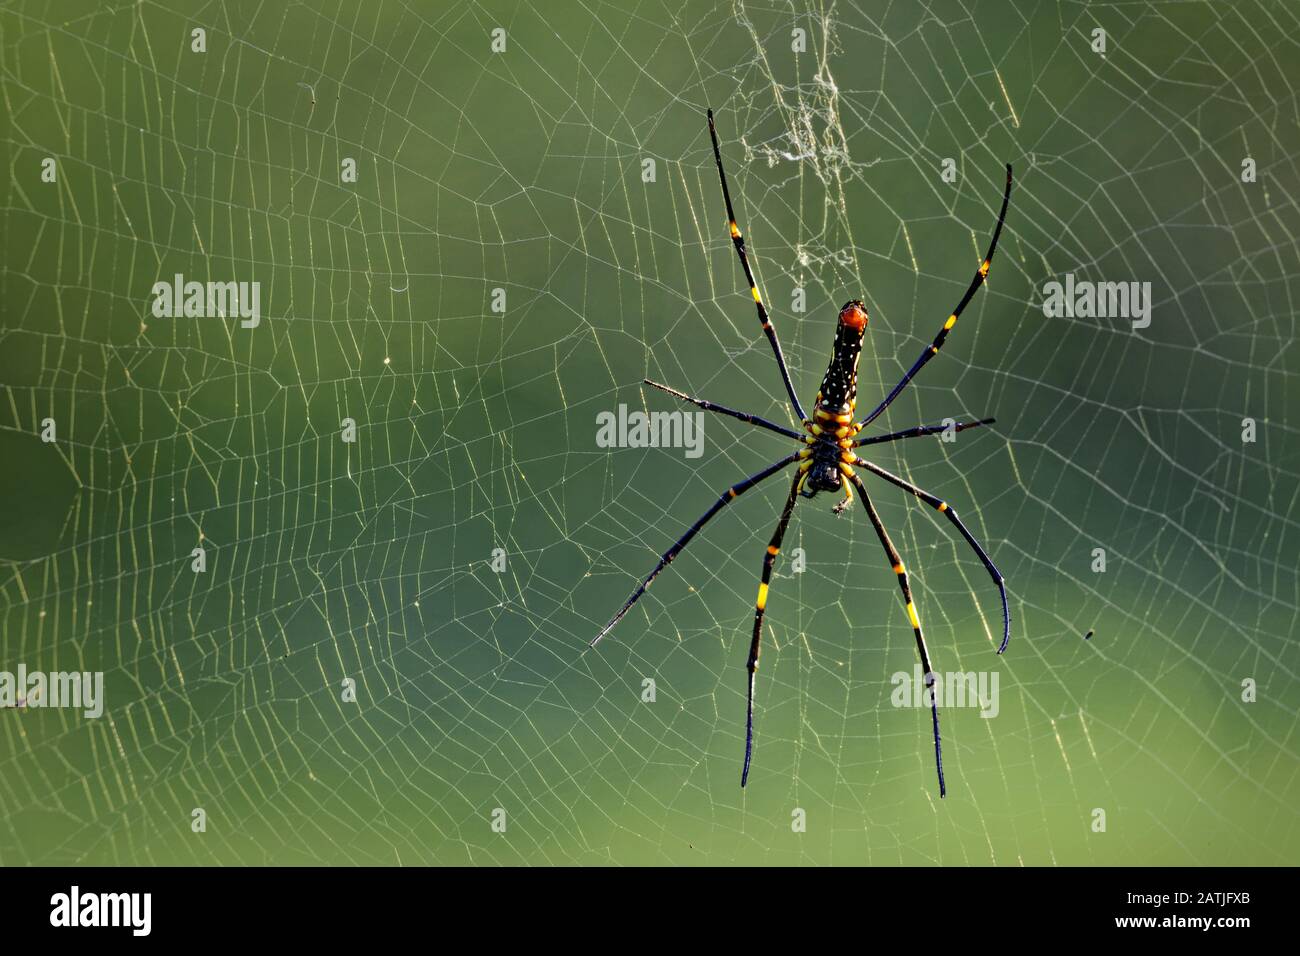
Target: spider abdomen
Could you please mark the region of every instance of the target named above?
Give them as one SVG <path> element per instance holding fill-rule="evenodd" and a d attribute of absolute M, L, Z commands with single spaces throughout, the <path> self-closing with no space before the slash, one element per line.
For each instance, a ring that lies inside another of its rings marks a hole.
<path fill-rule="evenodd" d="M 840 311 L 832 353 L 817 399 L 816 416 L 823 427 L 837 416 L 851 413 L 856 402 L 857 370 L 868 318 L 865 306 L 859 300 L 852 300 L 844 305 Z"/>

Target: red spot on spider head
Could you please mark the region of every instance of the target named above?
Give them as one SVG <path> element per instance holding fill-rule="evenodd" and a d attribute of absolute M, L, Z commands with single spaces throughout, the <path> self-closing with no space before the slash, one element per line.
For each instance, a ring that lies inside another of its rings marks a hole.
<path fill-rule="evenodd" d="M 868 322 L 867 310 L 860 300 L 852 300 L 844 305 L 840 311 L 839 316 L 840 323 L 860 331 L 864 330 Z"/>

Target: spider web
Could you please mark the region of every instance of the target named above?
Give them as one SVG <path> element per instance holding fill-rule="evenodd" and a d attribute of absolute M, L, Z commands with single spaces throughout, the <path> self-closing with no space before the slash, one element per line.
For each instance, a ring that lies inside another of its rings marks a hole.
<path fill-rule="evenodd" d="M 70 711 L 4 711 L 0 720 L 0 863 L 1282 863 L 1297 858 L 1296 494 L 1297 18 L 1284 5 L 1243 3 L 609 4 L 586 1 L 562 13 L 518 5 L 200 3 L 183 13 L 155 3 L 15 3 L 0 12 L 5 127 L 0 428 L 4 466 L 0 666 L 105 671 L 108 706 L 98 721 Z M 775 570 L 758 684 L 755 768 L 741 791 L 745 661 L 760 561 L 786 487 L 778 477 L 722 512 L 597 650 L 583 648 L 661 552 L 728 485 L 789 451 L 784 439 L 722 418 L 707 420 L 705 453 L 596 446 L 596 415 L 618 409 L 675 410 L 643 377 L 793 425 L 728 239 L 704 117 L 714 107 L 739 215 L 801 396 L 810 402 L 828 357 L 837 305 L 861 295 L 872 313 L 859 379 L 867 407 L 899 378 L 947 316 L 984 251 L 1009 160 L 1017 183 L 993 272 L 942 351 L 878 423 L 885 430 L 995 414 L 994 427 L 870 448 L 873 460 L 952 502 L 1009 580 L 1014 638 L 1001 658 L 998 596 L 971 552 L 933 512 L 879 481 L 869 489 L 908 564 L 937 670 L 998 672 L 999 715 L 943 711 L 949 798 L 938 801 L 927 711 L 891 707 L 891 675 L 915 667 L 915 648 L 893 577 L 859 508 L 836 519 L 825 496 L 800 504 Z M 261 282 L 264 319 L 256 330 L 225 319 L 153 319 L 150 285 L 174 275 Z M 1064 277 L 1152 283 L 1152 322 L 1043 316 L 1043 284 Z M 58 183 L 40 182 L 43 157 L 57 157 Z M 207 53 L 190 52 L 193 27 L 208 29 Z M 339 182 L 344 158 L 356 158 L 358 182 Z M 58 442 L 38 440 L 46 416 L 57 421 Z"/>

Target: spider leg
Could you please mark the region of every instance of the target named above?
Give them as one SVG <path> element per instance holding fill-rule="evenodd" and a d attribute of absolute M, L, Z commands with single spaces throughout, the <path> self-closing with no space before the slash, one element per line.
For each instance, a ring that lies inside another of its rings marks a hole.
<path fill-rule="evenodd" d="M 806 421 L 807 417 L 796 395 L 777 335 L 761 297 L 747 255 L 743 237 L 738 227 L 724 169 L 712 110 L 708 109 L 708 124 L 728 217 L 730 233 L 753 297 L 762 329 L 766 334 L 776 359 L 785 387 L 794 410 L 801 421 Z"/>
<path fill-rule="evenodd" d="M 593 647 L 608 634 L 642 596 L 659 573 L 677 556 L 708 521 L 734 499 L 756 485 L 799 459 L 803 452 L 796 452 L 736 484 L 730 486 L 708 510 L 663 554 L 654 568 L 620 609 L 588 645 Z"/>
<path fill-rule="evenodd" d="M 748 675 L 746 737 L 745 754 L 741 782 L 742 789 L 746 785 L 753 749 L 753 712 L 755 676 L 759 658 L 762 625 L 773 566 L 791 517 L 799 489 L 807 472 L 801 472 L 795 477 L 778 523 L 765 553 L 756 603 L 753 635 L 747 665 Z"/>
<path fill-rule="evenodd" d="M 900 555 L 891 540 L 868 494 L 862 479 L 845 464 L 841 464 L 841 470 L 857 490 L 860 498 L 898 580 L 915 637 L 925 677 L 926 685 L 931 691 L 931 704 L 935 753 L 941 798 L 947 794 L 943 770 L 937 696 L 934 692 L 934 676 L 920 622 L 915 607 L 908 577 Z"/>
<path fill-rule="evenodd" d="M 1012 169 L 1009 163 L 1006 167 L 1006 185 L 1001 208 L 987 253 L 961 300 L 931 343 L 882 402 L 857 427 L 864 427 L 872 422 L 889 406 L 924 365 L 937 353 L 944 343 L 948 334 L 976 292 L 985 283 L 1006 217 L 1012 185 Z"/>
<path fill-rule="evenodd" d="M 644 383 L 683 400 L 694 404 L 708 411 L 720 413 L 775 432 L 799 441 L 805 441 L 807 436 L 784 427 L 752 414 L 739 411 L 705 400 L 692 397 L 670 387 L 644 378 Z"/>
<path fill-rule="evenodd" d="M 838 517 L 851 506 L 853 499 L 852 483 L 843 485 L 845 497 L 832 508 L 832 513 Z"/>
<path fill-rule="evenodd" d="M 945 515 L 955 526 L 959 532 L 976 553 L 999 590 L 1002 604 L 1004 623 L 1004 636 L 997 653 L 1002 654 L 1008 645 L 1010 636 L 1010 616 L 1004 577 L 994 564 L 984 549 L 948 504 L 932 494 L 865 460 L 856 457 L 854 464 L 863 468 L 917 497 Z"/>
<path fill-rule="evenodd" d="M 994 417 L 971 422 L 958 422 L 951 426 L 941 425 L 919 426 L 883 435 L 862 439 L 857 439 L 851 442 L 849 448 L 941 433 L 951 427 L 955 433 L 971 428 L 995 423 Z"/>

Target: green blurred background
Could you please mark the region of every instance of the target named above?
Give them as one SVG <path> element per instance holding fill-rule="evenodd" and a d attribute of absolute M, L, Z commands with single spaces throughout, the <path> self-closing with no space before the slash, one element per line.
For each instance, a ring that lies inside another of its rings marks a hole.
<path fill-rule="evenodd" d="M 1298 857 L 1296 359 L 1298 10 L 1281 4 L 743 4 L 279 3 L 19 2 L 0 10 L 4 169 L 0 297 L 0 669 L 105 670 L 109 705 L 99 721 L 68 711 L 0 711 L 0 864 L 206 864 L 1280 864 Z M 1010 580 L 1014 635 L 999 659 L 997 592 L 950 528 L 890 486 L 870 487 L 911 569 L 937 669 L 999 672 L 1000 715 L 943 714 L 949 798 L 937 799 L 927 712 L 890 707 L 890 674 L 914 668 L 912 638 L 892 575 L 860 510 L 836 519 L 825 496 L 798 509 L 772 586 L 751 784 L 741 791 L 745 658 L 761 556 L 785 489 L 777 479 L 719 516 L 597 651 L 585 645 L 672 539 L 727 485 L 786 452 L 786 441 L 726 419 L 707 421 L 705 454 L 596 447 L 598 412 L 675 406 L 638 383 L 646 376 L 786 422 L 790 417 L 729 242 L 703 114 L 716 109 L 738 210 L 801 393 L 810 401 L 825 366 L 838 304 L 860 294 L 873 315 L 860 375 L 865 406 L 896 380 L 944 320 L 983 253 L 1009 160 L 1018 183 L 992 277 L 936 360 L 881 421 L 890 428 L 996 414 L 993 428 L 878 447 L 874 459 L 953 502 Z M 179 271 L 191 279 L 260 281 L 264 320 L 252 331 L 229 319 L 153 319 L 149 288 Z M 1064 276 L 1151 282 L 1156 306 L 1145 331 L 1118 319 L 1044 318 L 1041 287 Z M 43 158 L 57 159 L 57 183 L 40 181 Z M 190 52 L 193 28 L 207 29 L 207 52 Z M 1243 417 L 1257 420 L 1258 442 L 1241 442 Z M 192 573 L 190 551 L 203 545 L 209 569 Z M 1259 181 L 1241 182 L 1242 158 L 1255 159 Z M 59 441 L 37 438 L 51 416 Z"/>

